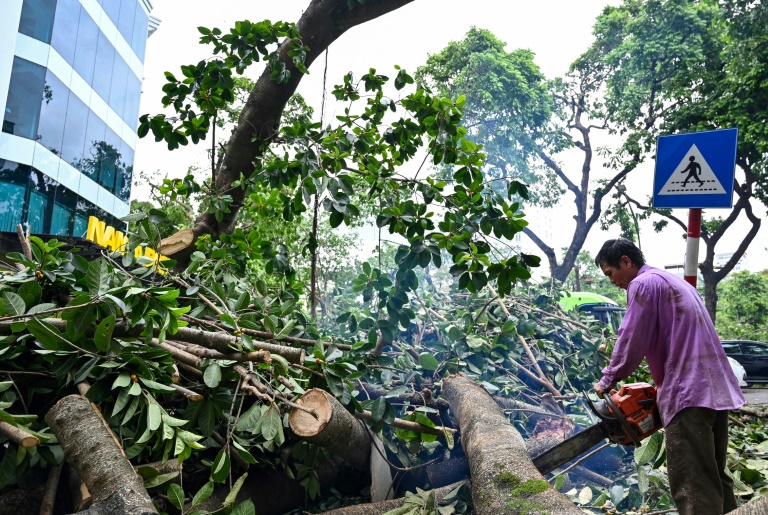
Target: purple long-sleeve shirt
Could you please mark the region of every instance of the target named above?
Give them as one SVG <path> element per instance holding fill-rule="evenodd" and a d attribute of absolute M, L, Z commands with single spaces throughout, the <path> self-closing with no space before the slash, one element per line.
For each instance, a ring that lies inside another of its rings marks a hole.
<path fill-rule="evenodd" d="M 644 264 L 627 289 L 628 309 L 620 328 L 609 366 L 602 370 L 603 377 L 599 383 L 600 388 L 608 389 L 635 371 L 645 356 L 658 391 L 657 401 L 663 424 L 667 425 L 680 410 L 690 407 L 703 407 L 718 410 L 738 409 L 745 401 L 710 317 L 697 291 L 691 285 L 674 275 Z"/>

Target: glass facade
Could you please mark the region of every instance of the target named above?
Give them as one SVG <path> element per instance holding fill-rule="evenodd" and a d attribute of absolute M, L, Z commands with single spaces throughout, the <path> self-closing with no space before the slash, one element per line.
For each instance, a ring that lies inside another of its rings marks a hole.
<path fill-rule="evenodd" d="M 93 204 L 88 202 L 50 178 L 31 167 L 6 160 L 0 159 L 0 231 L 15 232 L 17 223 L 29 223 L 32 234 L 72 235 L 81 237 L 85 236 L 88 216 L 94 216 L 114 227 L 119 228 L 125 226 L 123 222 Z"/>
<path fill-rule="evenodd" d="M 46 70 L 40 66 L 20 58 L 16 57 L 14 59 L 2 128 L 3 132 L 14 134 L 27 139 L 35 139 L 40 111 L 44 91 Z"/>
<path fill-rule="evenodd" d="M 28 36 L 50 44 L 51 38 L 51 34 L 56 6 L 56 0 L 24 0 L 19 27 L 19 32 Z"/>
<path fill-rule="evenodd" d="M 27 59 L 15 55 L 10 70 L 10 81 L 2 123 L 2 132 L 37 142 L 93 182 L 87 185 L 84 177 L 64 180 L 59 164 L 51 165 L 49 156 L 40 166 L 50 177 L 31 166 L 13 161 L 14 157 L 0 155 L 0 231 L 15 231 L 16 223 L 29 223 L 32 233 L 84 236 L 89 216 L 94 216 L 116 227 L 122 226 L 122 222 L 53 179 L 58 168 L 61 180 L 95 201 L 95 184 L 127 203 L 130 197 L 134 150 L 121 136 L 127 134 L 126 124 L 135 134 L 138 124 L 141 81 L 136 64 L 144 61 L 149 18 L 139 0 L 97 0 L 104 12 L 87 9 L 77 0 L 23 0 L 18 32 L 51 46 L 94 93 L 88 93 L 73 74 L 70 90 L 69 71 L 60 71 L 61 65 L 50 69 L 35 63 L 47 64 L 33 55 Z M 115 122 L 114 114 L 107 114 L 96 100 L 96 94 L 126 123 Z M 119 208 L 112 201 L 98 193 L 99 202 L 110 210 Z M 108 30 L 110 23 L 117 28 L 117 34 Z M 122 36 L 128 47 L 119 41 Z"/>

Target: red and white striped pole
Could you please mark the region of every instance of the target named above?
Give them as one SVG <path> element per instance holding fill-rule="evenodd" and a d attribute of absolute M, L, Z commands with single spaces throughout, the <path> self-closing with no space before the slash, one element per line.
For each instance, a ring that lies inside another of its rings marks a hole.
<path fill-rule="evenodd" d="M 687 241 L 684 270 L 684 279 L 696 289 L 697 284 L 698 268 L 699 244 L 701 232 L 702 209 L 698 208 L 694 209 L 689 209 L 689 213 Z"/>

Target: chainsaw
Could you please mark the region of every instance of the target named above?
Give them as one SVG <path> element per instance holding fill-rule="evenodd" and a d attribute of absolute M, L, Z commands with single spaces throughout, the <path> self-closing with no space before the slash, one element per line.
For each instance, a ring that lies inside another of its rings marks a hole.
<path fill-rule="evenodd" d="M 614 390 L 603 395 L 603 399 L 593 402 L 585 392 L 587 402 L 597 418 L 597 423 L 554 446 L 534 458 L 533 463 L 542 474 L 546 474 L 579 456 L 607 438 L 617 444 L 639 447 L 642 441 L 662 427 L 656 403 L 656 388 L 647 383 L 633 383 L 622 386 L 618 393 Z"/>

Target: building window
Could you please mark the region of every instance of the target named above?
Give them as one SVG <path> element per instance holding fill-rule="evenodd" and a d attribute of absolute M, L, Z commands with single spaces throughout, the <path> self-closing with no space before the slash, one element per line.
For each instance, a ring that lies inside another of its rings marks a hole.
<path fill-rule="evenodd" d="M 85 237 L 87 233 L 88 219 L 87 217 L 81 214 L 76 214 L 74 223 L 73 236 L 80 237 Z"/>
<path fill-rule="evenodd" d="M 56 7 L 56 0 L 24 0 L 20 19 L 19 32 L 28 36 L 46 43 L 50 43 Z"/>
<path fill-rule="evenodd" d="M 80 18 L 81 4 L 76 0 L 58 0 L 56 10 L 55 21 L 51 40 L 51 44 L 66 61 L 70 66 L 74 66 L 74 61 L 77 38 L 77 32 Z"/>
<path fill-rule="evenodd" d="M 137 0 L 123 0 L 121 4 L 119 19 L 117 23 L 118 29 L 121 34 L 130 45 L 132 41 L 134 22 L 138 4 Z M 142 10 L 139 6 L 138 10 Z"/>
<path fill-rule="evenodd" d="M 148 16 L 140 6 L 137 6 L 134 23 L 132 39 L 130 42 L 132 48 L 142 63 L 144 63 L 146 43 L 148 32 Z"/>
<path fill-rule="evenodd" d="M 108 102 L 110 106 L 121 118 L 125 118 L 126 91 L 129 74 L 129 67 L 122 57 L 117 52 L 114 56 L 114 65 L 112 71 L 112 77 L 109 97 Z"/>
<path fill-rule="evenodd" d="M 91 111 L 88 117 L 88 125 L 85 144 L 84 161 L 81 171 L 93 180 L 97 182 L 101 165 L 98 152 L 99 147 L 104 144 L 106 125 L 95 113 Z"/>
<path fill-rule="evenodd" d="M 69 235 L 69 228 L 72 211 L 66 206 L 58 202 L 54 202 L 51 224 L 51 234 L 55 235 L 64 236 Z"/>
<path fill-rule="evenodd" d="M 105 141 L 99 147 L 97 153 L 98 158 L 101 164 L 99 180 L 100 185 L 112 193 L 115 191 L 115 176 L 118 170 L 121 166 L 121 155 L 120 150 L 122 141 L 111 129 L 107 128 Z"/>
<path fill-rule="evenodd" d="M 49 70 L 47 70 L 37 132 L 37 141 L 57 156 L 61 155 L 62 142 L 64 134 L 64 122 L 66 116 L 70 93 L 69 89 Z"/>
<path fill-rule="evenodd" d="M 122 157 L 121 166 L 117 168 L 116 172 L 115 195 L 123 201 L 128 202 L 130 198 L 130 194 L 132 183 L 132 175 L 134 156 L 134 151 L 127 143 L 123 142 L 121 151 Z"/>
<path fill-rule="evenodd" d="M 10 161 L 0 159 L 0 231 L 9 232 L 16 232 L 16 225 L 23 222 L 23 213 L 29 177 L 30 167 Z"/>
<path fill-rule="evenodd" d="M 81 9 L 80 13 L 73 67 L 82 78 L 90 85 L 93 81 L 94 68 L 96 60 L 96 52 L 99 35 L 99 27 L 90 16 L 85 9 Z"/>
<path fill-rule="evenodd" d="M 101 97 L 106 103 L 109 99 L 110 90 L 115 53 L 115 49 L 103 33 L 99 32 L 99 36 L 93 82 L 93 88 Z"/>
<path fill-rule="evenodd" d="M 117 26 L 119 22 L 120 8 L 121 0 L 103 0 L 99 3 L 101 3 L 104 10 L 111 20 Z"/>
<path fill-rule="evenodd" d="M 33 234 L 70 235 L 85 237 L 89 216 L 95 216 L 118 228 L 124 225 L 106 212 L 80 197 L 75 193 L 32 167 L 0 159 L 0 231 L 15 232 L 17 223 L 28 223 Z"/>
<path fill-rule="evenodd" d="M 88 108 L 79 98 L 75 93 L 70 94 L 65 125 L 65 129 L 62 147 L 62 153 L 60 157 L 66 162 L 79 170 L 82 165 L 83 153 L 85 141 L 86 127 L 86 121 L 90 112 Z"/>
<path fill-rule="evenodd" d="M 49 231 L 45 230 L 46 213 L 48 202 L 47 195 L 34 189 L 30 190 L 29 205 L 27 219 L 30 226 L 30 232 L 33 234 L 45 234 Z"/>
<path fill-rule="evenodd" d="M 37 128 L 40 111 L 40 105 L 44 90 L 46 71 L 43 67 L 20 58 L 14 57 L 2 129 L 3 132 L 13 134 L 30 139 L 34 139 L 37 133 Z"/>
<path fill-rule="evenodd" d="M 138 120 L 140 103 L 141 89 L 141 82 L 132 72 L 128 74 L 127 88 L 125 95 L 125 112 L 123 118 L 127 125 L 135 132 L 138 126 Z"/>

